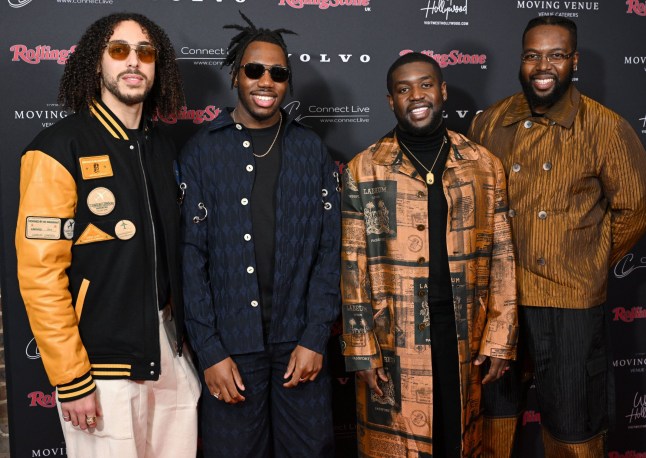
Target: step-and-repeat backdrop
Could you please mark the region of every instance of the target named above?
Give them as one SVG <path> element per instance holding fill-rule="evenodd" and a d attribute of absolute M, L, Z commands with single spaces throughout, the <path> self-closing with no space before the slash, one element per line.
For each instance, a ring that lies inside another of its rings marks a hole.
<path fill-rule="evenodd" d="M 239 9 L 261 27 L 294 29 L 299 35 L 286 37 L 294 74 L 295 93 L 285 101 L 285 110 L 321 134 L 335 158 L 344 163 L 395 125 L 387 104 L 385 78 L 387 68 L 401 54 L 411 50 L 424 52 L 438 60 L 444 72 L 449 95 L 444 114 L 447 127 L 465 133 L 474 114 L 496 101 L 519 90 L 518 75 L 522 32 L 529 18 L 553 13 L 574 19 L 579 27 L 579 63 L 576 83 L 582 91 L 623 115 L 646 143 L 646 0 L 604 0 L 582 1 L 542 0 L 45 0 L 0 0 L 0 93 L 1 145 L 0 149 L 1 277 L 12 457 L 65 456 L 65 447 L 57 418 L 54 389 L 48 384 L 18 291 L 13 238 L 18 201 L 19 159 L 22 148 L 41 130 L 67 115 L 57 103 L 58 84 L 65 62 L 85 28 L 97 18 L 116 11 L 133 11 L 145 14 L 166 29 L 175 46 L 187 94 L 187 107 L 173 119 L 162 119 L 180 146 L 194 132 L 218 117 L 219 108 L 236 103 L 226 70 L 221 66 L 232 31 L 221 29 L 225 24 L 240 23 Z M 609 436 L 610 458 L 646 457 L 646 241 L 642 240 L 611 272 L 608 306 L 614 343 L 612 357 L 616 380 L 616 426 Z M 353 378 L 344 373 L 336 342 L 333 336 L 330 347 L 335 394 L 334 406 L 338 456 L 355 456 Z M 519 457 L 542 457 L 539 435 L 540 413 L 534 404 L 522 417 L 523 441 Z"/>

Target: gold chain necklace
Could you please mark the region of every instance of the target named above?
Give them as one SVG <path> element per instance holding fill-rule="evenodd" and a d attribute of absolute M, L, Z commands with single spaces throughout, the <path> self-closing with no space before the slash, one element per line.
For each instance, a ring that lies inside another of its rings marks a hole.
<path fill-rule="evenodd" d="M 253 153 L 252 153 L 255 157 L 260 158 L 262 158 L 269 154 L 278 138 L 281 129 L 282 123 L 282 114 L 283 113 L 279 112 L 279 122 L 278 129 L 274 138 L 271 144 L 266 152 L 260 155 Z M 236 122 L 235 117 L 235 111 L 233 111 L 231 115 L 232 119 Z"/>
<path fill-rule="evenodd" d="M 427 185 L 433 185 L 435 180 L 434 175 L 432 171 L 435 166 L 443 148 L 447 142 L 446 136 L 443 136 L 443 141 L 438 151 L 435 159 L 430 169 L 427 168 L 410 150 L 400 139 L 399 142 L 404 148 L 408 154 L 416 160 L 423 168 L 427 172 L 426 177 L 426 181 Z"/>

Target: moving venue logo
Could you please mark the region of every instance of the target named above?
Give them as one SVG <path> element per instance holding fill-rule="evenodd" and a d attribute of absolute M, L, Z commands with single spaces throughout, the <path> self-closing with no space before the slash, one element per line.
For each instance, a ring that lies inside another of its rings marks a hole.
<path fill-rule="evenodd" d="M 626 14 L 635 14 L 639 16 L 646 16 L 646 1 L 634 0 L 626 0 L 627 8 Z"/>
<path fill-rule="evenodd" d="M 455 26 L 468 26 L 469 24 L 466 18 L 468 11 L 468 0 L 425 0 L 427 5 L 419 9 L 424 13 L 424 25 Z"/>
<path fill-rule="evenodd" d="M 627 370 L 631 373 L 642 373 L 642 374 L 646 372 L 646 354 L 640 354 L 630 357 L 626 358 L 614 359 L 612 363 L 614 370 L 621 369 Z"/>
<path fill-rule="evenodd" d="M 44 106 L 36 108 L 20 109 L 14 109 L 14 121 L 25 121 L 29 122 L 40 123 L 42 128 L 47 127 L 64 118 L 67 117 L 68 113 L 61 105 L 54 103 L 49 103 Z"/>
<path fill-rule="evenodd" d="M 11 60 L 14 62 L 23 62 L 34 65 L 39 64 L 43 61 L 54 61 L 63 66 L 67 61 L 68 57 L 73 53 L 76 48 L 76 44 L 67 49 L 53 49 L 48 45 L 40 45 L 30 48 L 26 45 L 22 44 L 14 44 L 9 48 L 13 55 Z"/>
<path fill-rule="evenodd" d="M 435 59 L 441 68 L 445 68 L 449 66 L 460 65 L 479 65 L 481 69 L 487 69 L 487 54 L 467 53 L 455 49 L 446 53 L 436 52 L 432 50 L 423 50 L 419 52 Z M 400 56 L 413 52 L 413 50 L 406 49 L 399 52 Z"/>
<path fill-rule="evenodd" d="M 306 120 L 322 123 L 369 123 L 370 119 L 370 106 L 353 105 L 323 105 L 311 104 L 306 107 L 302 105 L 300 101 L 296 100 L 290 102 L 283 107 L 288 114 L 295 115 L 295 120 L 307 124 Z"/>
<path fill-rule="evenodd" d="M 600 1 L 572 1 L 550 0 L 516 0 L 516 9 L 534 10 L 538 12 L 538 16 L 545 16 L 552 15 L 564 17 L 579 17 L 579 13 L 584 12 L 598 12 L 600 9 Z"/>
<path fill-rule="evenodd" d="M 279 0 L 278 6 L 288 6 L 297 9 L 301 9 L 307 6 L 313 6 L 317 7 L 321 10 L 326 10 L 330 8 L 343 7 L 341 6 L 350 7 L 363 7 L 365 11 L 370 11 L 370 0 Z"/>
<path fill-rule="evenodd" d="M 646 70 L 646 55 L 634 55 L 632 56 L 624 56 L 624 65 L 636 65 L 643 66 L 645 72 Z"/>

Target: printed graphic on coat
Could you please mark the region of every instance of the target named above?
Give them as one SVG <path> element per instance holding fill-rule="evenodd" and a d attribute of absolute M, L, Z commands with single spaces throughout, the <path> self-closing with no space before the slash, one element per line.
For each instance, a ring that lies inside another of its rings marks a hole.
<path fill-rule="evenodd" d="M 383 351 L 383 359 L 384 369 L 388 378 L 388 382 L 378 381 L 380 387 L 384 396 L 379 396 L 371 390 L 366 390 L 367 397 L 366 401 L 368 422 L 384 425 L 390 425 L 392 421 L 392 412 L 399 412 L 401 409 L 401 385 L 399 377 L 400 371 L 399 356 L 397 356 L 391 351 Z"/>
<path fill-rule="evenodd" d="M 470 294 L 464 286 L 466 284 L 466 276 L 464 272 L 457 272 L 459 273 L 451 272 L 451 282 L 453 286 L 453 296 L 454 308 L 456 315 L 456 327 L 458 340 L 467 339 L 468 335 L 467 300 L 467 293 Z M 462 287 L 456 288 L 455 285 L 462 285 Z"/>
<path fill-rule="evenodd" d="M 475 227 L 476 203 L 474 185 L 472 181 L 458 181 L 448 186 L 448 192 L 450 201 L 448 207 L 452 208 L 450 220 L 450 231 L 459 231 L 471 229 Z"/>
<path fill-rule="evenodd" d="M 413 280 L 414 291 L 414 306 L 415 344 L 417 345 L 430 345 L 430 313 L 428 299 L 428 278 L 417 278 Z"/>
<path fill-rule="evenodd" d="M 396 207 L 397 185 L 396 181 L 386 181 L 378 180 L 359 183 L 359 191 L 363 205 L 363 212 L 365 228 L 367 239 L 367 249 L 369 257 L 376 256 L 380 256 L 386 252 L 386 240 L 395 238 L 397 234 L 397 212 Z"/>

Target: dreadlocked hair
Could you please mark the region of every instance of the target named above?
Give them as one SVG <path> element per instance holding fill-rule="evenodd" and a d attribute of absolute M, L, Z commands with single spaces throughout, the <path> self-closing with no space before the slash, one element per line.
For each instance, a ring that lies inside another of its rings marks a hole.
<path fill-rule="evenodd" d="M 223 63 L 223 66 L 230 66 L 231 86 L 233 89 L 235 77 L 239 72 L 242 59 L 247 48 L 253 41 L 259 41 L 277 45 L 283 50 L 287 63 L 287 67 L 290 71 L 289 76 L 289 84 L 290 94 L 293 94 L 293 87 L 291 67 L 286 46 L 282 34 L 291 34 L 298 35 L 294 32 L 283 28 L 274 30 L 256 27 L 249 18 L 239 11 L 240 15 L 248 25 L 247 27 L 239 25 L 226 25 L 222 28 L 239 30 L 241 32 L 234 36 L 231 40 L 228 47 L 228 53 Z"/>
<path fill-rule="evenodd" d="M 153 85 L 144 102 L 143 111 L 146 116 L 158 115 L 167 116 L 178 112 L 185 103 L 182 82 L 174 49 L 167 35 L 159 26 L 143 15 L 132 13 L 116 13 L 101 18 L 89 26 L 79 41 L 75 50 L 68 59 L 60 82 L 58 100 L 65 107 L 77 112 L 88 108 L 94 99 L 100 98 L 101 82 L 100 68 L 103 51 L 118 24 L 130 20 L 139 24 L 156 49 L 155 76 Z"/>

